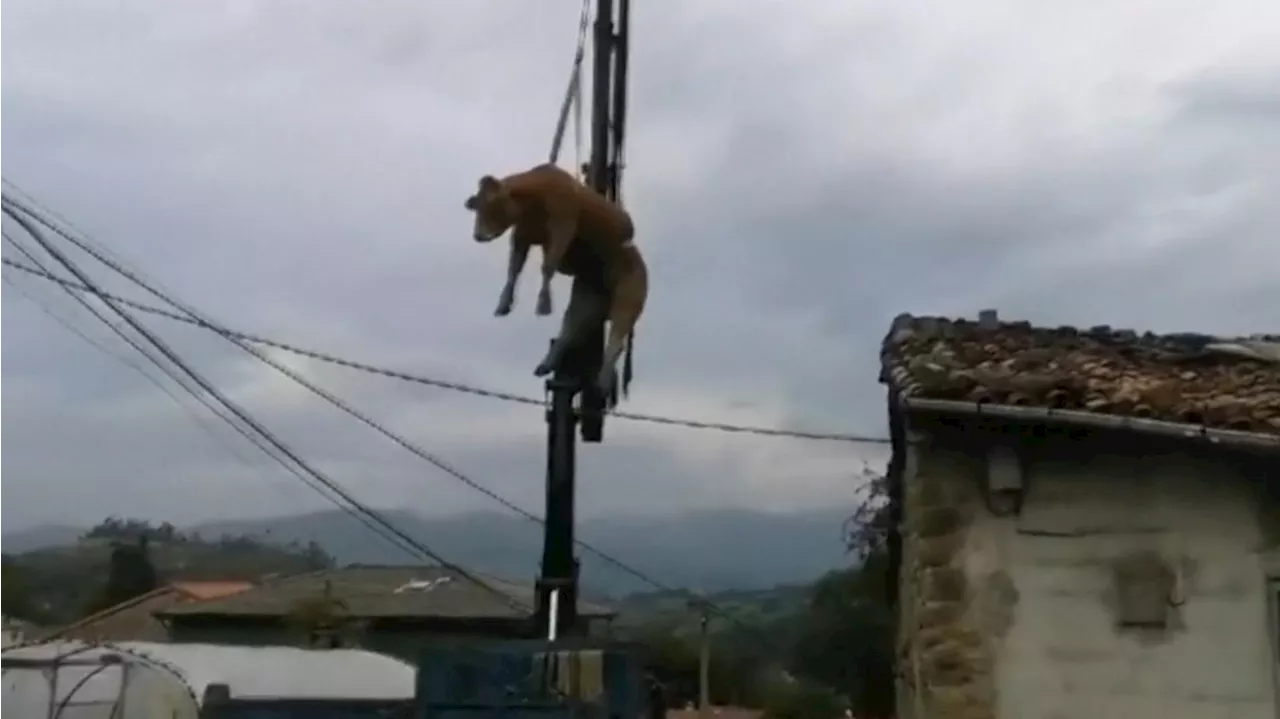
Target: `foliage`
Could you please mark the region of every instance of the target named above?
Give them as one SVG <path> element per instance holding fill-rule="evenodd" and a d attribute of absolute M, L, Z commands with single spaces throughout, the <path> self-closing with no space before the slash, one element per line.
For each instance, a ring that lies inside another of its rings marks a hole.
<path fill-rule="evenodd" d="M 91 614 L 116 605 L 152 591 L 159 586 L 158 573 L 150 557 L 148 535 L 142 534 L 134 541 L 113 543 L 109 561 L 109 569 L 105 583 L 100 593 L 86 606 L 85 615 Z"/>
<path fill-rule="evenodd" d="M 9 554 L 4 554 L 0 584 L 0 594 L 2 594 L 2 611 L 4 616 L 39 623 L 47 619 L 47 613 L 37 600 L 33 587 L 33 580 L 30 569 L 22 564 Z"/>
<path fill-rule="evenodd" d="M 89 529 L 81 538 L 87 540 L 101 539 L 117 541 L 136 541 L 142 538 L 163 542 L 184 541 L 186 537 L 169 522 L 164 522 L 159 525 L 152 525 L 149 521 L 130 518 L 119 518 L 111 516 Z"/>
<path fill-rule="evenodd" d="M 873 555 L 886 552 L 892 518 L 889 512 L 888 499 L 888 480 L 885 475 L 874 471 L 868 466 L 864 466 L 860 474 L 861 483 L 857 490 L 857 500 L 854 511 L 845 523 L 846 549 L 858 560 L 865 560 Z"/>
<path fill-rule="evenodd" d="M 351 616 L 348 604 L 333 594 L 331 585 L 327 580 L 320 595 L 302 598 L 294 602 L 286 619 L 287 624 L 299 633 L 302 646 L 310 648 L 336 648 L 346 646 L 356 646 L 363 628 L 360 622 Z"/>
<path fill-rule="evenodd" d="M 761 644 L 762 636 L 741 627 L 719 627 L 710 632 L 709 639 L 711 653 L 709 667 L 710 697 L 714 705 L 762 706 L 767 696 L 762 678 L 778 672 L 776 658 L 771 655 L 770 644 Z M 680 633 L 674 626 L 667 624 L 651 626 L 631 637 L 646 647 L 651 670 L 663 687 L 669 706 L 681 706 L 699 701 L 700 636 Z M 770 635 L 770 641 L 785 635 Z"/>
<path fill-rule="evenodd" d="M 889 524 L 884 478 L 864 469 L 858 506 L 845 528 L 847 548 L 855 564 L 830 572 L 809 587 L 780 587 L 764 592 L 710 594 L 708 600 L 729 617 L 716 617 L 711 624 L 711 698 L 713 703 L 766 708 L 768 715 L 782 719 L 839 716 L 847 706 L 857 714 L 891 716 L 894 694 L 893 652 L 894 614 L 886 601 L 889 572 L 887 548 Z M 676 706 L 698 701 L 698 620 L 684 596 L 655 594 L 628 602 L 632 617 L 623 616 L 622 629 L 648 647 L 656 676 L 665 685 L 669 702 Z M 633 616 L 641 605 L 649 608 L 643 619 Z"/>
<path fill-rule="evenodd" d="M 841 696 L 831 688 L 815 682 L 803 680 L 786 680 L 773 683 L 763 707 L 766 719 L 831 719 L 842 716 L 847 705 Z"/>
<path fill-rule="evenodd" d="M 893 668 L 893 616 L 883 599 L 885 554 L 872 554 L 859 568 L 830 573 L 817 584 L 811 607 L 802 619 L 791 668 L 800 676 L 838 689 L 848 697 L 855 710 L 878 716 L 889 715 L 892 709 L 894 681 Z"/>

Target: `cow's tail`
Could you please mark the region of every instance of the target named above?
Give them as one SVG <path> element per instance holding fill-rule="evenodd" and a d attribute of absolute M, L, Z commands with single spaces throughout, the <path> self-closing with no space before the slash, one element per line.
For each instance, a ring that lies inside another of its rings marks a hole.
<path fill-rule="evenodd" d="M 627 346 L 625 352 L 621 386 L 623 398 L 629 396 L 629 386 L 633 377 L 633 363 L 634 329 L 632 329 L 627 338 Z"/>

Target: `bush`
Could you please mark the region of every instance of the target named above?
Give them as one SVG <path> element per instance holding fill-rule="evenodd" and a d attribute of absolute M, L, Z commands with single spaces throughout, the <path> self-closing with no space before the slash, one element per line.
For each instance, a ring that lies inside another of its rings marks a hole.
<path fill-rule="evenodd" d="M 847 706 L 845 701 L 832 690 L 826 687 L 802 680 L 793 680 L 777 683 L 773 688 L 764 708 L 764 714 L 767 719 L 834 719 L 842 717 Z"/>

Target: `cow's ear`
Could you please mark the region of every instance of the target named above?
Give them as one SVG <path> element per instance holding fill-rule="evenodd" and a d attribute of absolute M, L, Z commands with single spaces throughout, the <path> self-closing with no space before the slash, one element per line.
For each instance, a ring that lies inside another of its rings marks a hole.
<path fill-rule="evenodd" d="M 478 205 L 477 197 L 473 196 L 469 196 L 466 200 L 464 204 L 465 209 L 471 211 L 475 211 Z"/>

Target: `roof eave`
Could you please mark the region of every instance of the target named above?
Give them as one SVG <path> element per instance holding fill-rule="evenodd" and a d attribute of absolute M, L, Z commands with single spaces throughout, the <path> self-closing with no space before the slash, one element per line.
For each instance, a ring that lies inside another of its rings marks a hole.
<path fill-rule="evenodd" d="M 1011 421 L 1059 424 L 1124 431 L 1175 438 L 1187 441 L 1205 442 L 1217 446 L 1272 452 L 1280 454 L 1280 436 L 1255 432 L 1219 429 L 1200 425 L 1144 418 L 1102 414 L 1085 411 L 955 400 L 944 400 L 900 395 L 899 400 L 905 409 L 914 412 L 996 418 Z"/>
<path fill-rule="evenodd" d="M 277 620 L 288 615 L 284 613 L 272 612 L 227 612 L 206 610 L 192 611 L 182 608 L 153 612 L 153 616 L 164 619 L 177 619 L 188 618 L 209 619 L 213 618 L 224 619 Z M 415 614 L 400 614 L 352 615 L 356 619 L 412 621 L 461 620 L 498 620 L 521 619 L 533 616 L 531 612 L 527 614 L 457 615 Z M 618 611 L 605 611 L 585 610 L 579 612 L 579 616 L 590 619 L 612 619 L 617 617 Z"/>

